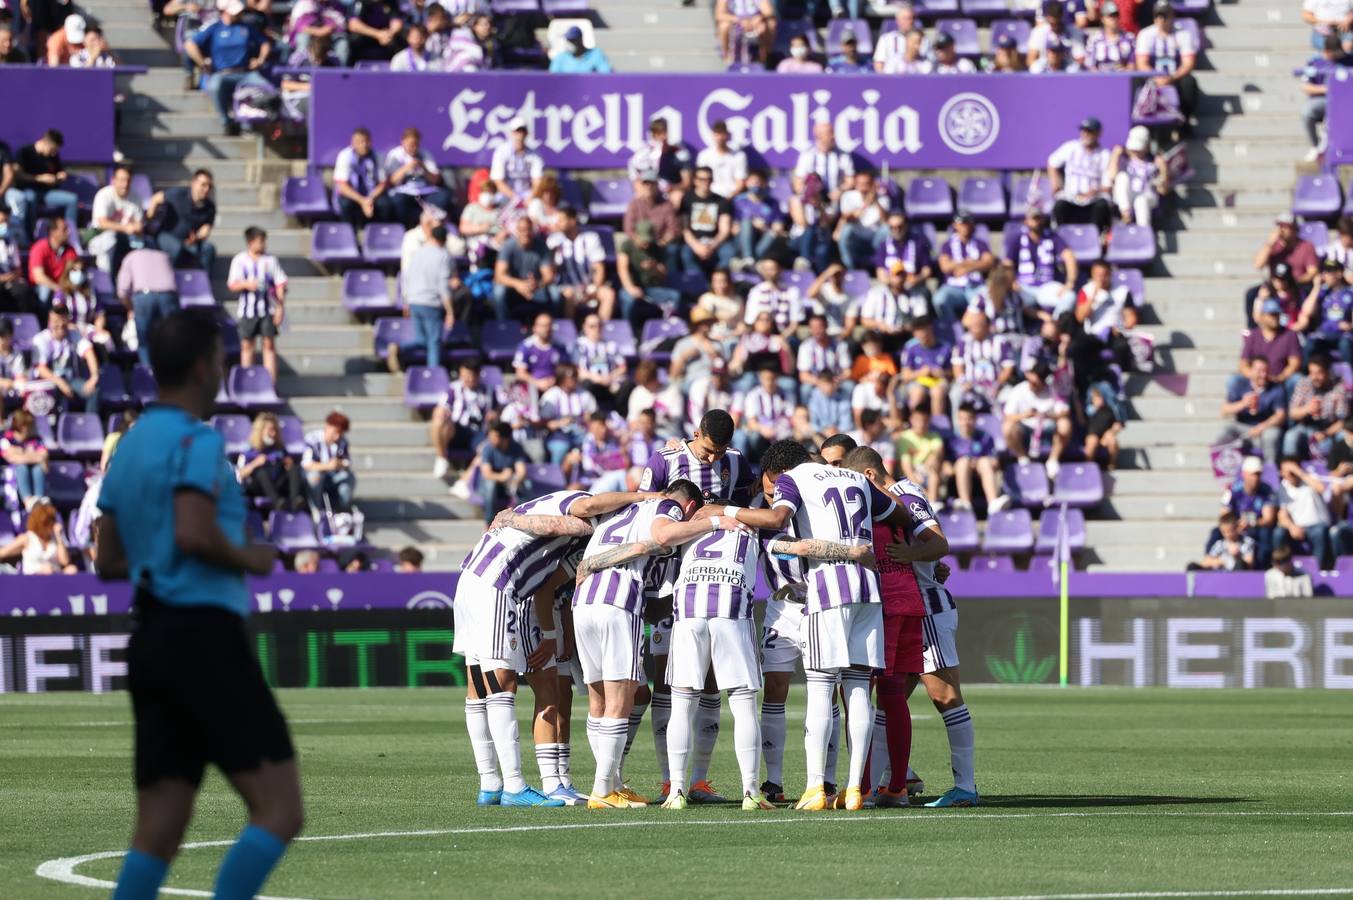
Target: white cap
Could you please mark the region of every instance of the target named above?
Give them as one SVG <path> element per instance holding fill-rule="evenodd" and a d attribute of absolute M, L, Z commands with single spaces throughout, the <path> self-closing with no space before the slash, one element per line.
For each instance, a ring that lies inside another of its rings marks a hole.
<path fill-rule="evenodd" d="M 228 1 L 223 11 L 230 15 L 237 16 L 241 15 L 246 11 L 246 6 L 243 0 L 228 0 Z"/>
<path fill-rule="evenodd" d="M 1256 456 L 1247 456 L 1242 464 L 1241 473 L 1261 473 L 1263 470 L 1263 462 L 1261 458 Z"/>
<path fill-rule="evenodd" d="M 1148 150 L 1150 146 L 1150 133 L 1148 128 L 1144 126 L 1135 126 L 1129 132 L 1125 147 L 1130 151 L 1139 152 L 1144 152 Z"/>
<path fill-rule="evenodd" d="M 521 116 L 517 116 L 510 120 L 507 126 L 508 133 L 520 130 L 529 130 L 529 126 L 525 118 Z"/>
<path fill-rule="evenodd" d="M 71 44 L 82 44 L 86 35 L 86 21 L 80 14 L 71 14 L 64 20 L 64 31 L 67 42 Z"/>

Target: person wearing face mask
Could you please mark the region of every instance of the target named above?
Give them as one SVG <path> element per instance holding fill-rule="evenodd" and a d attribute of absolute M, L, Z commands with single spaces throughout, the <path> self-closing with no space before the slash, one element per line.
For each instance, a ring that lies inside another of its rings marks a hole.
<path fill-rule="evenodd" d="M 810 58 L 810 48 L 806 38 L 802 35 L 795 35 L 790 41 L 789 49 L 790 54 L 778 64 L 776 71 L 780 73 L 803 74 L 816 74 L 822 72 L 822 64 Z"/>
<path fill-rule="evenodd" d="M 509 235 L 503 226 L 499 208 L 501 200 L 496 181 L 490 179 L 482 184 L 475 200 L 465 206 L 460 217 L 458 230 L 466 243 L 466 251 L 475 267 L 492 266 L 492 257 Z"/>
<path fill-rule="evenodd" d="M 749 268 L 755 261 L 770 254 L 777 241 L 786 237 L 784 219 L 778 207 L 770 197 L 766 184 L 766 172 L 758 169 L 749 173 L 746 179 L 746 190 L 734 197 L 732 203 L 733 233 L 738 255 L 734 262 L 744 269 Z"/>
<path fill-rule="evenodd" d="M 551 59 L 549 71 L 553 73 L 585 73 L 608 74 L 613 71 L 610 62 L 602 51 L 595 46 L 587 47 L 582 29 L 575 25 L 569 28 L 564 35 L 565 45 Z"/>
<path fill-rule="evenodd" d="M 103 348 L 101 352 L 110 351 L 113 347 L 112 334 L 107 330 L 106 314 L 95 295 L 82 259 L 77 260 L 66 269 L 53 296 L 53 305 L 64 305 L 71 313 L 71 327 L 93 344 Z"/>

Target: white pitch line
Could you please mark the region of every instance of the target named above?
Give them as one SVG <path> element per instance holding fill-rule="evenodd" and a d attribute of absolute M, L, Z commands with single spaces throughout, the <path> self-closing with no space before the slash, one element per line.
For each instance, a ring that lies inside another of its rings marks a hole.
<path fill-rule="evenodd" d="M 394 838 L 647 827 L 688 826 L 737 826 L 813 824 L 825 821 L 858 824 L 894 824 L 979 822 L 1000 819 L 1138 817 L 1353 817 L 1353 811 L 1298 812 L 1294 811 L 1172 811 L 1166 812 L 1127 810 L 1091 812 L 942 814 L 903 816 L 815 815 L 781 815 L 751 819 L 696 820 L 677 817 L 661 819 L 588 822 L 372 832 L 331 835 L 301 835 L 296 842 L 328 842 Z M 1318 888 L 1314 889 L 1277 889 L 1236 892 L 1212 891 L 1067 894 L 916 898 L 908 900 L 1133 900 L 1139 898 L 1261 896 L 1315 896 L 1353 893 L 1353 888 Z M 36 867 L 35 876 L 65 884 L 107 890 L 116 887 L 114 882 L 79 874 L 74 869 L 86 863 L 125 856 L 123 849 L 48 860 Z M 185 842 L 180 850 L 230 846 L 235 839 Z M 180 888 L 162 888 L 164 894 L 211 898 L 212 892 Z M 262 897 L 258 900 L 300 900 L 296 898 Z"/>

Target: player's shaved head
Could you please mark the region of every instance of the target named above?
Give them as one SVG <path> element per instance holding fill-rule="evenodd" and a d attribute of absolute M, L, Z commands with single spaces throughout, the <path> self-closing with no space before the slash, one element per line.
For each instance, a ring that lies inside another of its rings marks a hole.
<path fill-rule="evenodd" d="M 857 448 L 858 444 L 849 434 L 840 433 L 830 437 L 822 443 L 820 454 L 825 464 L 839 466 L 847 454 Z"/>
<path fill-rule="evenodd" d="M 880 475 L 887 470 L 880 454 L 873 447 L 863 446 L 858 446 L 846 453 L 842 461 L 842 467 L 864 474 L 868 469 Z"/>
<path fill-rule="evenodd" d="M 725 448 L 731 444 L 735 430 L 735 425 L 731 416 L 727 411 L 720 409 L 714 409 L 708 411 L 702 416 L 698 425 L 699 433 L 718 446 Z"/>
<path fill-rule="evenodd" d="M 761 457 L 761 469 L 764 474 L 775 477 L 811 460 L 810 454 L 801 444 L 791 439 L 782 439 L 772 444 Z"/>
<path fill-rule="evenodd" d="M 693 482 L 687 479 L 679 479 L 672 482 L 664 492 L 664 496 L 678 501 L 685 508 L 690 502 L 696 504 L 687 513 L 704 505 L 703 491 Z"/>

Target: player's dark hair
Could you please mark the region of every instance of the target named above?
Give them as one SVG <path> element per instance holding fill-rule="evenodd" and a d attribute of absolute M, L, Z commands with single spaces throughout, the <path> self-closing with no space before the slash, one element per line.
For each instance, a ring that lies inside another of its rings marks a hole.
<path fill-rule="evenodd" d="M 886 467 L 880 454 L 870 446 L 860 446 L 848 452 L 841 462 L 842 467 L 862 473 L 868 468 L 881 475 L 886 473 Z"/>
<path fill-rule="evenodd" d="M 840 448 L 848 453 L 856 448 L 859 444 L 849 434 L 843 433 L 838 433 L 827 438 L 821 445 L 820 450 L 824 452 L 829 449 Z M 878 412 L 874 410 L 868 410 L 867 412 Z"/>
<path fill-rule="evenodd" d="M 763 455 L 760 462 L 762 472 L 772 476 L 777 476 L 811 460 L 809 452 L 799 443 L 791 439 L 782 439 L 772 444 Z"/>
<path fill-rule="evenodd" d="M 177 388 L 187 383 L 195 366 L 214 351 L 221 339 L 220 327 L 213 314 L 195 309 L 181 309 L 155 323 L 149 337 L 149 353 L 154 377 L 158 386 L 163 389 Z"/>
<path fill-rule="evenodd" d="M 727 411 L 720 409 L 714 409 L 706 412 L 701 418 L 698 425 L 700 433 L 720 447 L 727 447 L 732 441 L 735 430 L 734 422 L 731 416 Z"/>
<path fill-rule="evenodd" d="M 676 499 L 685 504 L 694 500 L 697 509 L 704 505 L 704 496 L 700 488 L 693 482 L 688 479 L 679 479 L 669 484 L 663 495 Z"/>

